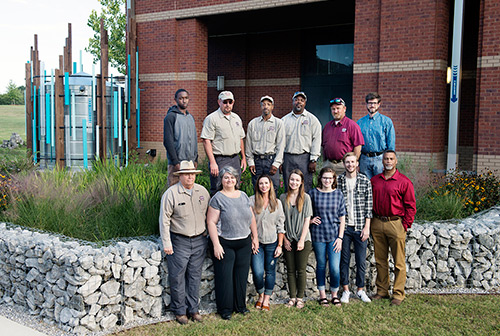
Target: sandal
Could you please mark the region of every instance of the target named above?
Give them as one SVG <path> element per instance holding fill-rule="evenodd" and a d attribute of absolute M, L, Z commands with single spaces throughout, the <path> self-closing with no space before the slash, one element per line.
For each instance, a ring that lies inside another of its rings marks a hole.
<path fill-rule="evenodd" d="M 257 310 L 261 310 L 262 308 L 262 302 L 258 301 L 255 303 L 255 307 Z"/>
<path fill-rule="evenodd" d="M 299 299 L 298 297 L 296 304 L 296 308 L 300 309 L 304 308 L 304 303 L 303 299 Z"/>
<path fill-rule="evenodd" d="M 292 298 L 284 305 L 289 308 L 295 306 L 296 302 L 296 299 L 294 298 Z"/>
<path fill-rule="evenodd" d="M 335 306 L 340 306 L 342 305 L 341 302 L 338 297 L 333 297 L 331 302 L 333 302 L 331 303 Z"/>
<path fill-rule="evenodd" d="M 325 307 L 329 307 L 329 302 L 327 298 L 320 298 L 318 301 L 321 306 Z"/>

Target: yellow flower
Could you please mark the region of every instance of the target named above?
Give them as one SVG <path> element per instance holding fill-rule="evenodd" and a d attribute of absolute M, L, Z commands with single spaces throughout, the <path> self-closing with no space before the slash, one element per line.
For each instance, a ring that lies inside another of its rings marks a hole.
<path fill-rule="evenodd" d="M 476 207 L 474 209 L 474 211 L 478 212 L 476 211 L 480 210 Z"/>

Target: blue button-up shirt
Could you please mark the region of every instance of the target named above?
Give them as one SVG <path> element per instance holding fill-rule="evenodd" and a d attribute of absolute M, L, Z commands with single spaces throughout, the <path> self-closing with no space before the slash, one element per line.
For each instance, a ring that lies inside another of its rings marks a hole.
<path fill-rule="evenodd" d="M 395 129 L 392 120 L 388 117 L 377 112 L 373 117 L 368 114 L 357 121 L 357 122 L 360 127 L 365 143 L 362 148 L 362 153 L 377 152 L 381 152 L 390 149 L 395 151 Z"/>

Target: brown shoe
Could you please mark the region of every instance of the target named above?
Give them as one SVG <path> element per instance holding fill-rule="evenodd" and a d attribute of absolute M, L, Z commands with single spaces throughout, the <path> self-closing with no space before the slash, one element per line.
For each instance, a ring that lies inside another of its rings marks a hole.
<path fill-rule="evenodd" d="M 391 302 L 391 305 L 397 306 L 401 305 L 402 301 L 402 300 L 394 298 L 393 298 Z"/>
<path fill-rule="evenodd" d="M 376 294 L 372 296 L 371 299 L 373 301 L 384 299 L 388 299 L 391 297 L 387 296 L 382 296 L 378 294 Z"/>
<path fill-rule="evenodd" d="M 202 322 L 203 320 L 203 318 L 199 312 L 195 312 L 197 313 L 190 314 L 190 319 L 191 317 L 192 321 L 197 322 Z"/>
<path fill-rule="evenodd" d="M 182 325 L 188 324 L 188 317 L 185 315 L 176 315 L 175 317 L 177 322 Z"/>

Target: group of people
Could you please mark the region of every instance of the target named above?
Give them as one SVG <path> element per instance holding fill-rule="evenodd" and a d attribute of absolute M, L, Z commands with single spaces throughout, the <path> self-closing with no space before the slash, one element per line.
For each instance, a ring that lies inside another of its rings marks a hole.
<path fill-rule="evenodd" d="M 179 323 L 186 324 L 189 318 L 195 321 L 203 320 L 198 310 L 202 266 L 208 243 L 214 266 L 217 311 L 223 319 L 230 319 L 233 313 L 247 314 L 246 291 L 248 274 L 251 266 L 254 285 L 259 296 L 255 304 L 256 309 L 268 311 L 275 282 L 277 258 L 283 254 L 286 266 L 289 298 L 285 306 L 303 308 L 306 283 L 306 267 L 310 253 L 314 251 L 317 263 L 316 280 L 321 306 L 348 304 L 351 294 L 349 287 L 349 271 L 352 243 L 356 262 L 356 294 L 364 303 L 389 297 L 389 249 L 393 257 L 395 278 L 391 304 L 398 305 L 403 301 L 406 278 L 405 248 L 406 230 L 411 227 L 416 210 L 412 182 L 397 170 L 394 127 L 391 120 L 378 112 L 381 101 L 379 94 L 371 93 L 366 96 L 368 114 L 356 123 L 346 116 L 346 104 L 341 97 L 329 101 L 333 119 L 322 129 L 316 116 L 305 109 L 307 98 L 305 92 L 296 92 L 292 98 L 292 111 L 281 119 L 273 116 L 274 98 L 264 95 L 260 100 L 261 115 L 249 122 L 246 135 L 240 117 L 232 111 L 235 100 L 231 91 L 220 92 L 218 99 L 219 109 L 208 115 L 204 121 L 201 136 L 209 164 L 211 186 L 210 193 L 196 182 L 198 152 L 194 119 L 188 111 L 189 93 L 181 88 L 175 95 L 176 105 L 170 108 L 164 121 L 164 139 L 169 165 L 169 188 L 161 198 L 160 231 L 168 266 L 171 300 L 170 307 Z M 370 300 L 365 290 L 366 248 L 371 233 L 373 240 L 377 270 L 376 293 Z M 248 166 L 256 192 L 251 198 L 239 189 L 240 175 Z M 317 188 L 311 188 L 321 153 L 324 161 L 318 177 Z M 278 200 L 277 193 L 280 181 L 281 171 L 286 191 Z M 331 299 L 326 296 L 326 268 L 328 264 Z M 341 284 L 343 289 L 340 299 L 338 294 Z"/>

